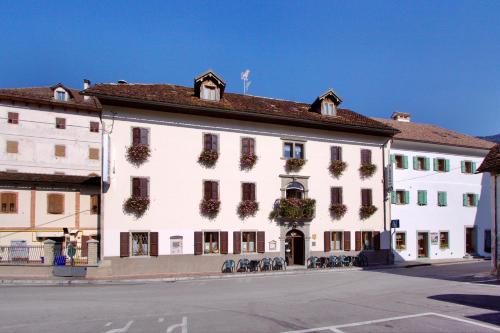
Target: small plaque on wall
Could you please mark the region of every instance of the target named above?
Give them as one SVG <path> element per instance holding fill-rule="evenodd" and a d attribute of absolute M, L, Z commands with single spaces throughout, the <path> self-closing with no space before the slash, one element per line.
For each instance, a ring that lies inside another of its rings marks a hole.
<path fill-rule="evenodd" d="M 276 249 L 277 242 L 273 240 L 274 241 L 270 241 L 269 244 L 269 250 L 271 251 L 275 251 Z"/>

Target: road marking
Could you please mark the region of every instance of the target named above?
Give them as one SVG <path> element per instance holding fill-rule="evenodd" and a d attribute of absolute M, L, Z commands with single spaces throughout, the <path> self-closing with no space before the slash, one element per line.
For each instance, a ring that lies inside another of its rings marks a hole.
<path fill-rule="evenodd" d="M 114 329 L 104 332 L 107 333 L 122 333 L 127 332 L 130 327 L 134 321 L 132 320 L 131 320 L 122 328 Z"/>
<path fill-rule="evenodd" d="M 158 323 L 162 323 L 164 320 L 164 318 L 158 318 Z"/>
<path fill-rule="evenodd" d="M 474 321 L 462 318 L 459 318 L 447 315 L 436 313 L 430 313 L 433 315 L 445 318 L 462 322 L 470 324 L 489 329 L 495 331 L 500 332 L 500 328 L 495 326 Z"/>

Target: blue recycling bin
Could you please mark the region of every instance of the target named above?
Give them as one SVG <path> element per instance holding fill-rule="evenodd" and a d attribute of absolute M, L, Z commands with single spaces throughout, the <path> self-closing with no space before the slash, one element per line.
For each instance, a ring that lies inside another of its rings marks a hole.
<path fill-rule="evenodd" d="M 65 266 L 66 264 L 66 256 L 62 255 L 58 256 L 55 256 L 55 262 L 56 266 Z"/>

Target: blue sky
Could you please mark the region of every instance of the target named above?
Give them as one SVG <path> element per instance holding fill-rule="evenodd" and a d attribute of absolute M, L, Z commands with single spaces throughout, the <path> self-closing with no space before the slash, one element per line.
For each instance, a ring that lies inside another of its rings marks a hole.
<path fill-rule="evenodd" d="M 191 85 L 194 76 L 210 67 L 226 79 L 228 92 L 242 92 L 240 72 L 250 68 L 250 93 L 255 95 L 309 102 L 332 86 L 343 99 L 343 105 L 368 116 L 387 117 L 394 111 L 410 112 L 415 121 L 430 123 L 473 135 L 486 135 L 500 132 L 500 1 L 227 1 L 174 2 L 170 1 L 5 1 L 0 2 L 0 26 L 2 45 L 0 49 L 0 87 L 21 87 L 45 85 L 61 82 L 69 86 L 81 87 L 83 77 L 95 82 L 114 82 L 121 79 L 131 82 Z"/>

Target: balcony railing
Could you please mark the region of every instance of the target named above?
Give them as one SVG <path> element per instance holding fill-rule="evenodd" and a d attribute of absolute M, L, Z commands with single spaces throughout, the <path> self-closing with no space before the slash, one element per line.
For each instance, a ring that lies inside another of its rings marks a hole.
<path fill-rule="evenodd" d="M 300 221 L 309 221 L 313 219 L 315 215 L 315 207 L 316 201 L 313 199 L 277 199 L 274 204 L 274 208 L 270 215 L 270 219 L 278 219 L 284 221 L 289 221 L 293 222 Z"/>

